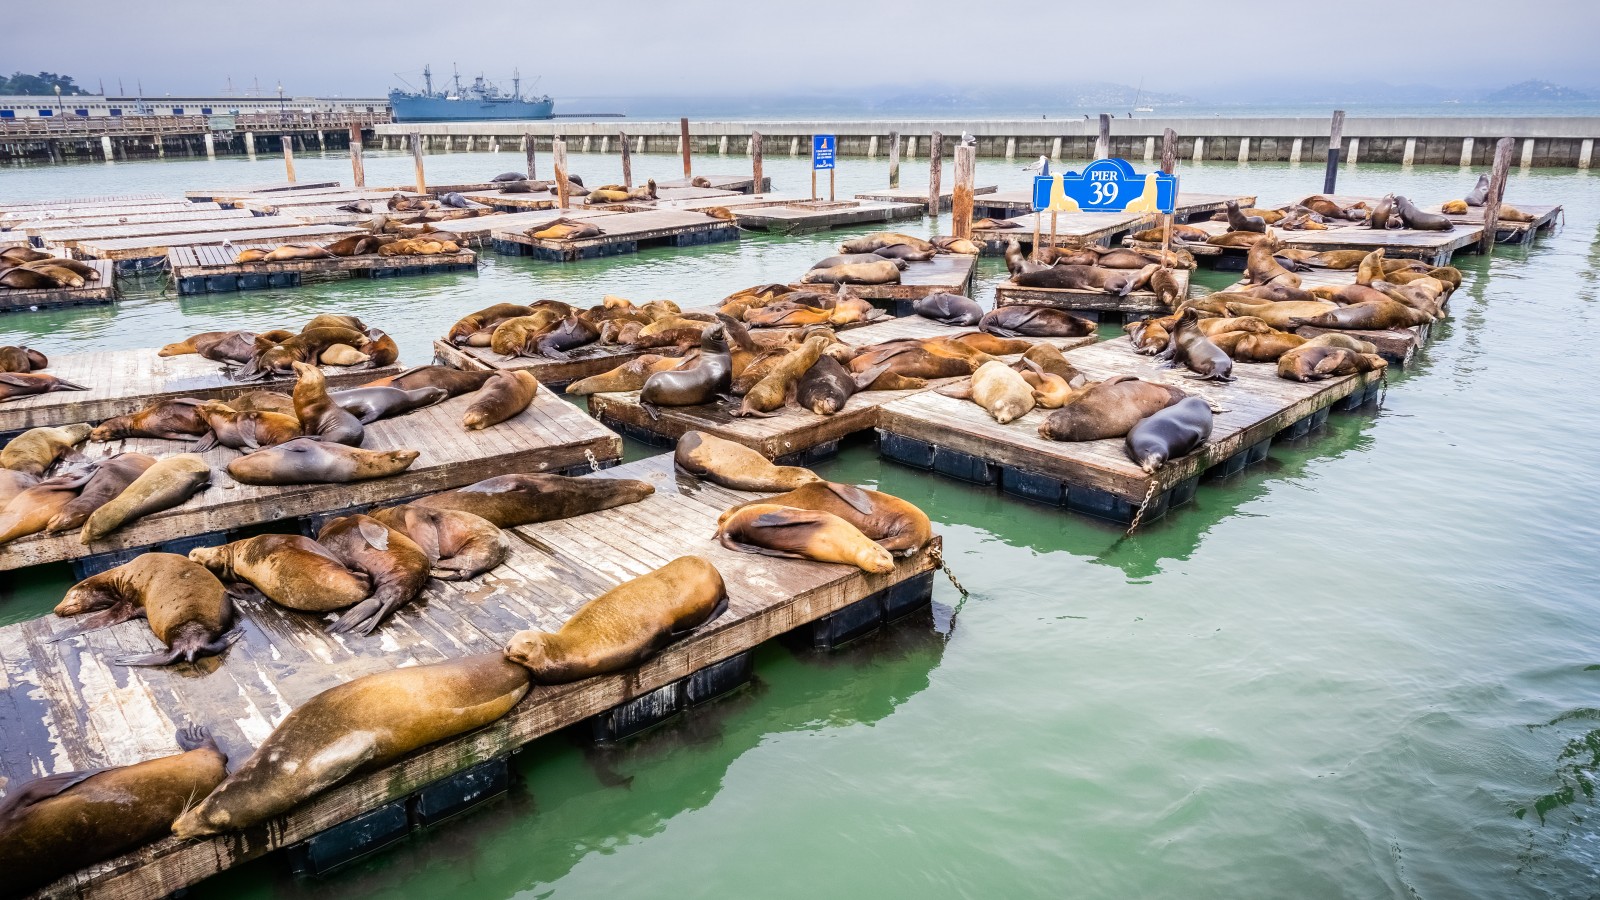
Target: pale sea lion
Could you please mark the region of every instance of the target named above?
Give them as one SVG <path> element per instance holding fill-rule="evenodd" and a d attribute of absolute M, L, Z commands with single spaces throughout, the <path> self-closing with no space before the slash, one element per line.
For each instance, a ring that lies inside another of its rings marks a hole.
<path fill-rule="evenodd" d="M 296 416 L 301 431 L 308 436 L 313 436 L 325 441 L 359 447 L 364 439 L 364 426 L 356 416 L 338 405 L 328 394 L 326 379 L 319 367 L 302 362 L 294 362 L 292 366 L 297 378 L 292 394 Z"/>
<path fill-rule="evenodd" d="M 494 568 L 504 561 L 509 552 L 509 540 L 499 527 L 478 515 L 461 510 L 431 508 L 407 504 L 373 511 L 372 518 L 412 539 L 429 559 L 431 576 L 447 581 L 469 580 Z"/>
<path fill-rule="evenodd" d="M 516 633 L 506 647 L 505 657 L 529 669 L 536 684 L 564 683 L 613 672 L 642 663 L 673 641 L 716 619 L 727 607 L 727 593 L 722 577 L 711 563 L 701 557 L 682 556 L 651 572 L 621 584 L 582 606 L 554 633 L 527 630 Z"/>
<path fill-rule="evenodd" d="M 816 510 L 791 508 L 762 502 L 743 506 L 718 523 L 717 540 L 726 548 L 743 552 L 853 565 L 868 573 L 885 574 L 892 572 L 895 564 L 890 553 L 847 521 L 831 513 Z"/>
<path fill-rule="evenodd" d="M 537 379 L 528 371 L 522 370 L 511 371 L 501 370 L 490 377 L 479 391 L 463 417 L 462 424 L 466 430 L 479 430 L 490 427 L 520 414 L 530 406 L 536 396 L 539 386 Z"/>
<path fill-rule="evenodd" d="M 365 573 L 372 581 L 372 594 L 343 615 L 327 629 L 330 633 L 354 632 L 364 635 L 370 634 L 391 612 L 419 596 L 428 581 L 431 561 L 422 548 L 404 534 L 367 515 L 357 514 L 334 519 L 318 532 L 317 542 L 334 554 L 348 568 Z"/>
<path fill-rule="evenodd" d="M 159 840 L 169 834 L 173 821 L 198 799 L 207 795 L 226 777 L 226 758 L 203 728 L 191 725 L 177 732 L 176 741 L 181 753 L 123 766 L 64 772 L 13 785 L 0 803 L 0 870 L 7 873 L 6 897 L 23 896 L 63 876 Z"/>
<path fill-rule="evenodd" d="M 124 452 L 98 461 L 94 470 L 75 498 L 68 502 L 47 524 L 45 530 L 51 532 L 71 530 L 82 526 L 93 512 L 119 495 L 157 461 L 154 457 L 142 453 Z"/>
<path fill-rule="evenodd" d="M 79 539 L 86 545 L 102 539 L 118 529 L 143 517 L 181 504 L 211 483 L 211 469 L 200 455 L 184 453 L 161 459 L 142 473 L 114 499 L 95 510 L 84 523 Z"/>
<path fill-rule="evenodd" d="M 369 361 L 370 357 L 348 345 L 342 344 L 335 344 L 320 353 L 318 360 L 319 364 L 346 367 L 352 367 Z"/>
<path fill-rule="evenodd" d="M 198 548 L 190 551 L 189 558 L 228 582 L 242 582 L 271 601 L 287 608 L 312 612 L 324 612 L 353 606 L 366 598 L 371 591 L 371 579 L 363 572 L 353 571 L 321 544 L 302 535 L 264 534 L 216 547 Z M 231 596 L 243 596 L 251 592 L 237 586 L 229 589 Z"/>
<path fill-rule="evenodd" d="M 1187 395 L 1180 389 L 1174 386 L 1143 381 L 1129 376 L 1118 376 L 1094 384 L 1076 401 L 1053 412 L 1040 424 L 1039 433 L 1044 439 L 1062 441 L 1084 441 L 1123 437 L 1140 420 L 1154 412 L 1180 401 Z"/>
<path fill-rule="evenodd" d="M 529 689 L 529 671 L 494 652 L 430 665 L 410 666 L 365 676 L 322 692 L 289 714 L 243 765 L 196 806 L 173 823 L 173 833 L 182 841 L 249 827 L 286 812 L 347 779 L 361 769 L 377 769 L 414 750 L 488 724 L 506 714 Z"/>
<path fill-rule="evenodd" d="M 75 424 L 61 427 L 41 427 L 30 429 L 8 442 L 0 452 L 0 467 L 41 476 L 66 454 L 86 440 L 92 429 L 88 424 Z"/>
<path fill-rule="evenodd" d="M 145 617 L 154 636 L 169 648 L 165 653 L 119 656 L 114 662 L 126 666 L 161 666 L 180 661 L 193 662 L 197 656 L 219 654 L 240 637 L 240 632 L 230 630 L 234 614 L 222 583 L 206 568 L 176 553 L 146 552 L 124 564 L 86 578 L 70 588 L 54 611 L 57 616 L 69 617 L 92 613 L 74 627 L 52 638 L 57 641 L 140 617 Z"/>
<path fill-rule="evenodd" d="M 761 492 L 791 490 L 805 484 L 822 480 L 816 474 L 805 468 L 792 466 L 777 466 L 754 449 L 698 431 L 688 431 L 679 438 L 674 455 L 675 465 L 683 472 L 733 490 Z"/>
<path fill-rule="evenodd" d="M 854 284 L 872 285 L 900 283 L 900 268 L 892 260 L 882 259 L 877 262 L 842 265 L 808 271 L 801 279 L 801 283 Z"/>
<path fill-rule="evenodd" d="M 1157 411 L 1140 421 L 1129 431 L 1125 443 L 1126 454 L 1147 473 L 1153 473 L 1168 461 L 1186 455 L 1204 445 L 1212 430 L 1214 417 L 1209 404 L 1200 397 L 1187 397 L 1177 403 Z"/>
<path fill-rule="evenodd" d="M 408 469 L 419 455 L 419 451 L 406 449 L 381 451 L 371 451 L 302 437 L 229 461 L 227 468 L 229 475 L 241 483 L 260 485 L 289 485 L 319 483 L 344 483 L 393 475 Z"/>
<path fill-rule="evenodd" d="M 1362 354 L 1377 354 L 1376 344 L 1361 340 L 1351 335 L 1336 331 L 1332 331 L 1307 339 L 1306 344 L 1318 346 L 1341 347 Z"/>
<path fill-rule="evenodd" d="M 1035 405 L 1032 387 L 1010 366 L 998 360 L 991 360 L 978 368 L 966 383 L 950 385 L 938 389 L 940 394 L 972 400 L 983 408 L 1001 425 L 1007 424 L 1031 412 Z"/>
<path fill-rule="evenodd" d="M 493 477 L 465 487 L 437 493 L 413 501 L 408 505 L 436 509 L 450 509 L 470 512 L 502 528 L 560 519 L 638 502 L 654 493 L 654 487 L 645 481 L 600 477 L 575 477 L 541 474 L 512 474 Z"/>
<path fill-rule="evenodd" d="M 848 485 L 823 481 L 817 481 L 776 496 L 753 502 L 793 508 L 817 510 L 830 513 L 844 519 L 892 554 L 910 557 L 932 539 L 932 524 L 924 512 L 907 501 L 889 494 Z M 723 521 L 748 504 L 742 504 L 725 511 L 719 518 L 719 523 Z"/>

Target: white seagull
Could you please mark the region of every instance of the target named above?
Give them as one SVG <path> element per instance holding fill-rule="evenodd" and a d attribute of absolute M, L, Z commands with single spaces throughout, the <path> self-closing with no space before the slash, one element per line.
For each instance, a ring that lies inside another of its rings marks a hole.
<path fill-rule="evenodd" d="M 977 141 L 976 137 L 968 132 L 963 131 L 961 138 L 961 144 L 971 146 L 976 145 Z"/>
<path fill-rule="evenodd" d="M 1032 172 L 1036 172 L 1042 176 L 1048 177 L 1050 173 L 1049 170 L 1049 160 L 1047 156 L 1041 155 L 1036 162 L 1028 166 L 1021 167 L 1023 171 Z"/>

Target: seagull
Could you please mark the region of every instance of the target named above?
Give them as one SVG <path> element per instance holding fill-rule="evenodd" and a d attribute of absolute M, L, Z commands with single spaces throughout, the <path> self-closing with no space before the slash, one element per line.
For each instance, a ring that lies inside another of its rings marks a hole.
<path fill-rule="evenodd" d="M 1036 162 L 1028 166 L 1022 167 L 1022 171 L 1035 172 L 1042 176 L 1048 177 L 1050 173 L 1049 170 L 1049 160 L 1047 156 L 1041 155 Z"/>
<path fill-rule="evenodd" d="M 977 144 L 977 138 L 968 132 L 963 131 L 961 138 L 962 145 L 973 146 Z"/>

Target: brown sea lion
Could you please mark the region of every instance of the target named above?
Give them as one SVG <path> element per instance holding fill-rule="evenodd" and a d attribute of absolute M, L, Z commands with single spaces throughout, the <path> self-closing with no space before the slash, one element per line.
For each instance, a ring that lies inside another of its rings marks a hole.
<path fill-rule="evenodd" d="M 975 243 L 970 240 L 948 236 L 936 236 L 929 240 L 938 249 L 944 252 L 959 255 L 967 255 L 976 256 L 981 252 L 981 248 Z"/>
<path fill-rule="evenodd" d="M 529 671 L 494 652 L 428 665 L 408 666 L 365 676 L 322 692 L 289 714 L 244 764 L 196 806 L 173 823 L 173 833 L 182 841 L 254 826 L 286 812 L 363 770 L 379 769 L 416 749 L 486 725 L 506 714 L 529 689 Z"/>
<path fill-rule="evenodd" d="M 931 346 L 936 342 L 957 344 L 982 354 L 997 356 L 1025 353 L 1036 346 L 1053 346 L 1046 343 L 1019 338 L 1002 337 L 988 332 L 965 332 L 950 338 L 924 339 L 923 346 Z M 988 360 L 977 358 L 979 364 Z"/>
<path fill-rule="evenodd" d="M 1288 330 L 1297 327 L 1290 323 L 1298 318 L 1323 314 L 1340 308 L 1337 304 L 1321 301 L 1310 301 L 1306 302 L 1262 303 L 1228 302 L 1225 308 L 1235 316 L 1252 316 L 1260 319 L 1275 329 Z"/>
<path fill-rule="evenodd" d="M 41 480 L 18 491 L 0 511 L 0 545 L 30 535 L 42 532 L 77 496 L 79 491 L 91 477 L 90 473 L 74 472 Z M 23 478 L 37 478 L 23 473 L 12 473 Z"/>
<path fill-rule="evenodd" d="M 504 652 L 507 658 L 527 668 L 537 684 L 557 684 L 600 675 L 639 665 L 676 639 L 716 619 L 728 607 L 725 583 L 713 565 L 701 557 L 680 557 L 651 572 L 625 582 L 580 607 L 555 633 L 526 630 L 513 635 Z"/>
<path fill-rule="evenodd" d="M 26 246 L 13 246 L 0 249 L 0 260 L 8 265 L 17 266 L 30 262 L 53 259 L 52 254 Z"/>
<path fill-rule="evenodd" d="M 197 656 L 219 654 L 242 635 L 230 630 L 234 613 L 221 582 L 209 570 L 181 555 L 147 551 L 129 562 L 84 579 L 69 589 L 54 611 L 57 616 L 69 617 L 92 613 L 74 627 L 51 638 L 57 641 L 143 616 L 155 637 L 168 647 L 166 653 L 120 656 L 114 662 L 126 666 L 160 666 L 182 661 L 193 662 Z"/>
<path fill-rule="evenodd" d="M 500 370 L 490 377 L 477 394 L 463 417 L 462 424 L 466 430 L 481 430 L 503 422 L 520 414 L 531 405 L 539 387 L 537 379 L 527 370 Z"/>
<path fill-rule="evenodd" d="M 357 514 L 336 519 L 324 526 L 317 535 L 317 542 L 334 554 L 347 568 L 365 573 L 372 580 L 372 594 L 343 615 L 327 629 L 329 633 L 353 632 L 368 636 L 392 611 L 418 597 L 429 579 L 430 559 L 417 544 L 404 534 L 367 515 Z"/>
<path fill-rule="evenodd" d="M 193 448 L 194 452 L 204 452 L 218 446 L 247 452 L 264 447 L 280 444 L 301 436 L 301 423 L 295 416 L 262 411 L 237 411 L 221 401 L 212 400 L 202 403 L 196 410 L 197 414 L 207 425 L 208 431 Z"/>
<path fill-rule="evenodd" d="M 1304 261 L 1312 266 L 1337 270 L 1344 270 L 1356 268 L 1362 260 L 1366 258 L 1369 253 L 1359 250 L 1335 250 L 1316 253 Z"/>
<path fill-rule="evenodd" d="M 801 346 L 779 357 L 770 369 L 745 395 L 739 407 L 730 411 L 735 417 L 766 416 L 785 405 L 795 384 L 816 362 L 831 341 L 828 337 L 818 335 L 807 339 Z"/>
<path fill-rule="evenodd" d="M 87 545 L 104 538 L 116 530 L 141 518 L 179 505 L 211 484 L 211 470 L 205 460 L 197 454 L 186 453 L 162 458 L 145 470 L 115 498 L 96 509 L 85 522 L 80 534 L 80 541 Z"/>
<path fill-rule="evenodd" d="M 359 448 L 364 438 L 364 426 L 357 417 L 337 404 L 328 394 L 326 378 L 317 366 L 295 361 L 292 365 L 297 378 L 292 395 L 298 427 L 305 436 Z M 286 429 L 279 428 L 280 436 L 287 435 Z"/>
<path fill-rule="evenodd" d="M 494 374 L 491 370 L 473 371 L 464 371 L 445 366 L 427 365 L 408 369 L 398 374 L 364 383 L 361 387 L 379 387 L 386 386 L 411 391 L 426 387 L 439 387 L 444 389 L 450 398 L 478 390 Z"/>
<path fill-rule="evenodd" d="M 1252 232 L 1243 232 L 1232 231 L 1209 237 L 1206 242 L 1211 245 L 1227 248 L 1247 249 L 1265 238 L 1265 235 Z"/>
<path fill-rule="evenodd" d="M 877 248 L 873 253 L 880 257 L 903 261 L 925 261 L 930 260 L 938 253 L 937 248 L 919 249 L 906 244 L 893 244 Z"/>
<path fill-rule="evenodd" d="M 743 506 L 719 522 L 716 538 L 726 548 L 742 552 L 851 565 L 871 574 L 886 574 L 893 571 L 895 565 L 890 552 L 872 540 L 843 518 L 824 511 L 793 508 L 760 502 Z"/>
<path fill-rule="evenodd" d="M 967 381 L 939 388 L 938 393 L 962 399 L 970 399 L 982 407 L 1000 424 L 1007 424 L 1031 412 L 1035 405 L 1033 389 L 1016 371 L 1001 361 L 992 360 L 980 366 Z"/>
<path fill-rule="evenodd" d="M 1154 412 L 1176 403 L 1188 395 L 1175 386 L 1142 381 L 1130 376 L 1117 376 L 1095 384 L 1076 401 L 1049 414 L 1038 428 L 1041 438 L 1059 441 L 1086 441 L 1122 437 L 1140 420 Z"/>
<path fill-rule="evenodd" d="M 204 566 L 224 581 L 243 583 L 275 603 L 288 608 L 311 612 L 326 612 L 353 606 L 366 598 L 371 591 L 371 579 L 364 572 L 352 571 L 329 550 L 310 538 L 287 534 L 264 534 L 216 547 L 199 548 L 189 551 L 189 559 Z M 247 597 L 252 591 L 237 586 L 229 589 L 230 596 Z"/>
<path fill-rule="evenodd" d="M 844 519 L 892 554 L 910 557 L 932 539 L 932 524 L 924 512 L 909 502 L 889 494 L 838 483 L 819 481 L 803 485 L 786 493 L 752 502 L 827 512 Z M 730 508 L 719 517 L 719 524 L 725 521 L 749 503 Z"/>
<path fill-rule="evenodd" d="M 524 305 L 507 303 L 501 303 L 475 312 L 463 317 L 453 324 L 447 333 L 445 341 L 458 346 L 467 344 L 472 336 L 485 332 L 492 332 L 494 328 L 506 320 L 531 315 L 532 308 Z M 486 341 L 482 346 L 488 346 Z"/>
<path fill-rule="evenodd" d="M 25 346 L 0 346 L 0 373 L 26 373 L 39 371 L 48 367 L 48 359 L 43 353 Z"/>
<path fill-rule="evenodd" d="M 869 253 L 839 254 L 827 257 L 813 264 L 810 268 L 812 270 L 833 268 L 839 266 L 878 263 L 889 257 L 882 256 L 874 252 Z M 903 260 L 896 260 L 897 268 L 903 271 L 909 265 Z"/>
<path fill-rule="evenodd" d="M 356 417 L 363 426 L 383 419 L 396 417 L 443 401 L 449 397 L 448 392 L 443 387 L 424 387 L 409 391 L 393 387 L 370 386 L 347 389 L 328 394 L 335 404 Z"/>
<path fill-rule="evenodd" d="M 159 357 L 168 357 L 190 354 L 197 354 L 216 362 L 233 362 L 243 364 L 253 357 L 257 333 L 248 331 L 235 330 L 231 331 L 206 332 L 193 335 L 183 341 L 166 345 L 157 352 Z"/>
<path fill-rule="evenodd" d="M 1286 352 L 1305 343 L 1306 339 L 1298 335 L 1276 331 L 1269 331 L 1265 333 L 1255 333 L 1240 331 L 1232 331 L 1215 335 L 1211 339 L 1215 345 L 1235 361 L 1248 362 L 1275 362 Z"/>
<path fill-rule="evenodd" d="M 368 326 L 357 316 L 346 314 L 323 313 L 315 316 L 311 319 L 300 329 L 302 333 L 320 328 L 344 328 L 360 332 L 366 332 Z"/>
<path fill-rule="evenodd" d="M 1203 380 L 1232 381 L 1232 359 L 1212 342 L 1196 325 L 1199 317 L 1193 309 L 1185 309 L 1171 330 L 1168 347 L 1159 357 L 1168 361 L 1169 367 L 1184 366 Z"/>
<path fill-rule="evenodd" d="M 1212 337 L 1231 332 L 1254 333 L 1268 333 L 1274 329 L 1258 317 L 1248 316 L 1239 317 L 1215 317 L 1198 319 L 1194 326 L 1207 336 Z M 1176 324 L 1175 318 L 1172 324 Z"/>
<path fill-rule="evenodd" d="M 1183 298 L 1183 289 L 1173 271 L 1168 268 L 1159 268 L 1152 276 L 1150 282 L 1150 288 L 1156 295 L 1157 301 L 1169 307 L 1175 306 Z"/>
<path fill-rule="evenodd" d="M 880 248 L 900 244 L 906 245 L 918 251 L 924 251 L 937 249 L 933 244 L 925 240 L 900 233 L 890 232 L 877 232 L 844 242 L 839 247 L 840 253 L 871 253 Z"/>
<path fill-rule="evenodd" d="M 34 475 L 41 476 L 59 460 L 87 438 L 92 429 L 88 424 L 76 424 L 60 427 L 41 427 L 30 429 L 8 442 L 0 452 L 0 467 Z"/>
<path fill-rule="evenodd" d="M 174 820 L 199 798 L 207 795 L 226 777 L 226 758 L 202 727 L 188 726 L 176 732 L 176 743 L 183 752 L 123 766 L 64 772 L 9 786 L 7 795 L 0 803 L 0 871 L 7 872 L 6 897 L 21 897 L 63 876 L 167 837 Z"/>
<path fill-rule="evenodd" d="M 407 504 L 373 511 L 372 518 L 412 539 L 424 552 L 430 564 L 430 576 L 446 581 L 469 580 L 491 570 L 502 563 L 509 553 L 509 539 L 499 527 L 478 515 L 461 510 L 432 508 Z"/>
<path fill-rule="evenodd" d="M 573 312 L 558 320 L 553 327 L 541 334 L 535 342 L 533 347 L 534 355 L 558 359 L 568 358 L 566 352 L 594 342 L 600 337 L 600 330 L 585 317 Z"/>
<path fill-rule="evenodd" d="M 1148 473 L 1154 472 L 1169 461 L 1186 455 L 1202 447 L 1212 432 L 1214 416 L 1208 403 L 1200 397 L 1187 397 L 1177 403 L 1154 412 L 1134 425 L 1127 435 L 1125 449 L 1128 457 Z"/>
<path fill-rule="evenodd" d="M 666 357 L 656 354 L 644 354 L 612 370 L 573 382 L 564 390 L 568 395 L 581 396 L 605 392 L 622 392 L 640 390 L 649 376 L 659 371 L 669 371 L 687 363 L 685 358 Z"/>
<path fill-rule="evenodd" d="M 1041 342 L 1031 345 L 1023 355 L 1023 359 L 1036 365 L 1043 371 L 1061 378 L 1069 383 L 1083 376 L 1055 345 Z"/>
<path fill-rule="evenodd" d="M 877 262 L 842 265 L 808 271 L 801 279 L 801 283 L 856 284 L 872 285 L 883 284 L 897 284 L 901 281 L 900 271 L 894 261 L 883 259 Z"/>
<path fill-rule="evenodd" d="M 794 466 L 777 466 L 754 449 L 698 431 L 687 431 L 678 440 L 674 456 L 675 464 L 680 471 L 733 490 L 764 492 L 790 490 L 822 479 L 808 469 Z"/>
<path fill-rule="evenodd" d="M 868 389 L 874 381 L 888 369 L 887 363 L 859 374 L 853 374 L 831 356 L 821 355 L 795 384 L 795 402 L 802 408 L 822 416 L 831 416 L 843 410 L 852 396 Z"/>
<path fill-rule="evenodd" d="M 555 520 L 639 502 L 654 493 L 654 487 L 645 481 L 603 477 L 574 477 L 540 474 L 511 474 L 490 478 L 468 486 L 434 494 L 413 501 L 408 505 L 432 509 L 459 510 L 472 513 L 502 528 Z"/>
<path fill-rule="evenodd" d="M 241 380 L 257 380 L 273 376 L 289 376 L 295 374 L 294 363 L 316 363 L 324 351 L 335 344 L 344 344 L 364 353 L 374 342 L 363 333 L 353 329 L 338 327 L 313 328 L 275 343 L 264 335 L 257 335 L 254 356 L 235 373 L 235 378 Z"/>
<path fill-rule="evenodd" d="M 1305 326 L 1358 330 L 1379 330 L 1420 325 L 1432 321 L 1434 317 L 1425 311 L 1414 309 L 1402 303 L 1386 299 L 1380 302 L 1362 303 L 1341 307 L 1313 316 L 1292 317 L 1289 321 L 1289 329 Z"/>
<path fill-rule="evenodd" d="M 288 415 L 295 415 L 292 395 L 277 391 L 258 390 L 245 393 L 227 401 L 228 405 L 239 411 L 250 411 L 273 412 Z"/>
<path fill-rule="evenodd" d="M 1395 207 L 1395 198 L 1393 194 L 1383 196 L 1369 211 L 1365 221 L 1369 228 L 1379 230 L 1399 228 L 1403 226 L 1403 221 L 1400 217 Z"/>
<path fill-rule="evenodd" d="M 420 454 L 415 450 L 370 451 L 309 438 L 299 438 L 229 461 L 227 468 L 228 474 L 240 483 L 260 485 L 291 485 L 321 483 L 342 483 L 394 475 L 409 468 Z"/>
<path fill-rule="evenodd" d="M 45 526 L 48 533 L 80 528 L 94 511 L 118 496 L 142 474 L 157 462 L 155 458 L 143 453 L 123 452 L 98 461 L 92 474 L 76 496 L 64 506 Z"/>
<path fill-rule="evenodd" d="M 1341 347 L 1310 343 L 1285 353 L 1278 361 L 1278 376 L 1287 380 L 1306 382 L 1382 369 L 1388 365 L 1381 356 L 1363 354 Z"/>
<path fill-rule="evenodd" d="M 1000 306 L 986 314 L 980 319 L 979 328 L 990 334 L 1006 337 L 1074 337 L 1092 335 L 1096 329 L 1095 323 L 1066 311 L 1049 307 L 1022 305 Z"/>
<path fill-rule="evenodd" d="M 558 324 L 562 317 L 552 309 L 538 309 L 527 315 L 505 320 L 496 325 L 490 334 L 487 345 L 493 352 L 506 356 L 536 355 L 536 342 Z"/>
<path fill-rule="evenodd" d="M 1256 285 L 1281 284 L 1296 288 L 1301 287 L 1301 278 L 1284 268 L 1274 255 L 1283 245 L 1274 233 L 1268 231 L 1265 238 L 1252 245 L 1247 253 L 1246 276 L 1248 281 Z"/>
<path fill-rule="evenodd" d="M 1245 232 L 1266 233 L 1267 224 L 1264 218 L 1258 215 L 1247 215 L 1243 213 L 1237 200 L 1226 200 L 1225 205 L 1226 219 L 1231 231 Z"/>
<path fill-rule="evenodd" d="M 1232 288 L 1227 292 L 1231 295 L 1235 294 L 1273 302 L 1308 301 L 1317 299 L 1315 295 L 1304 289 L 1286 284 L 1272 283 L 1274 284 L 1258 284 L 1240 288 Z"/>
<path fill-rule="evenodd" d="M 555 220 L 543 226 L 528 230 L 526 234 L 531 238 L 538 240 L 569 241 L 595 237 L 603 235 L 604 231 L 592 222 L 583 222 L 571 220 L 564 217 Z"/>
<path fill-rule="evenodd" d="M 1407 228 L 1426 231 L 1452 231 L 1455 225 L 1443 214 L 1425 212 L 1418 208 L 1406 196 L 1396 196 L 1394 200 L 1395 209 Z"/>
<path fill-rule="evenodd" d="M 33 372 L 22 373 L 14 372 L 0 372 L 0 401 L 60 391 L 90 390 L 88 388 L 47 373 Z"/>

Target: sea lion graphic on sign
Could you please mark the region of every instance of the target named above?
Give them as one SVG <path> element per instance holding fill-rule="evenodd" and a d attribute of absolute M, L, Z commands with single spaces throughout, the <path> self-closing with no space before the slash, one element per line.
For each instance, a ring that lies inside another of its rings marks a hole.
<path fill-rule="evenodd" d="M 1175 210 L 1178 185 L 1176 176 L 1158 172 L 1139 175 L 1126 160 L 1112 158 L 1093 161 L 1081 171 L 1035 177 L 1033 205 L 1036 211 L 1065 212 L 1132 212 L 1169 213 Z"/>

